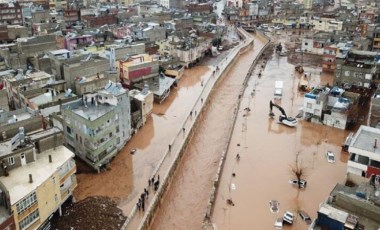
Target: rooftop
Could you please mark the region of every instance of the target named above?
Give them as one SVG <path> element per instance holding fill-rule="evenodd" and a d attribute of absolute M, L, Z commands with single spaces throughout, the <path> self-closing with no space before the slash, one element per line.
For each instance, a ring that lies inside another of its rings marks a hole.
<path fill-rule="evenodd" d="M 80 116 L 86 119 L 93 121 L 101 117 L 114 109 L 114 106 L 113 106 L 106 104 L 100 104 L 97 106 L 90 105 L 86 108 L 85 106 L 81 106 L 75 109 L 72 109 L 73 112 L 79 116 Z"/>
<path fill-rule="evenodd" d="M 372 128 L 374 127 L 365 126 L 361 125 L 359 129 L 354 136 L 350 146 L 355 148 L 364 150 L 369 152 L 373 152 L 379 154 L 380 154 L 380 147 L 374 148 L 375 139 L 380 140 L 380 129 Z"/>
<path fill-rule="evenodd" d="M 5 177 L 0 177 L 0 181 L 9 192 L 10 196 L 10 201 L 11 205 L 13 205 L 30 193 L 34 191 L 37 187 L 42 185 L 53 173 L 57 171 L 59 167 L 70 159 L 74 157 L 74 154 L 70 150 L 63 146 L 60 146 L 55 149 L 51 149 L 47 151 L 37 154 L 37 160 L 26 165 L 25 166 L 14 169 L 9 172 L 9 176 Z M 32 174 L 33 178 L 33 183 L 29 183 L 29 174 Z M 49 159 L 48 155 L 52 155 L 52 163 L 49 163 Z"/>
<path fill-rule="evenodd" d="M 330 204 L 322 203 L 320 206 L 319 210 L 318 212 L 327 216 L 342 223 L 345 223 L 347 218 L 349 214 L 346 212 L 340 210 L 329 205 Z"/>
<path fill-rule="evenodd" d="M 66 94 L 64 93 L 59 93 L 53 97 L 51 92 L 48 92 L 29 99 L 30 102 L 35 103 L 33 104 L 40 106 L 38 105 L 43 105 L 51 102 L 55 102 L 61 99 L 67 98 Z M 72 94 L 72 96 L 76 96 L 74 95 Z M 71 97 L 70 95 L 69 97 Z"/>

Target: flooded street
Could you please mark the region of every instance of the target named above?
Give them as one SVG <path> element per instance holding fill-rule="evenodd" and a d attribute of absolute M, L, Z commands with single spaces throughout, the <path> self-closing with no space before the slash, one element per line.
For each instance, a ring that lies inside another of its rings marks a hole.
<path fill-rule="evenodd" d="M 202 90 L 201 83 L 203 76 L 211 70 L 206 66 L 198 66 L 186 71 L 177 88 L 173 88 L 171 93 L 167 100 L 161 105 L 155 104 L 152 116 L 148 120 L 146 124 L 136 133 L 130 141 L 116 157 L 111 163 L 108 171 L 99 174 L 93 173 L 81 173 L 77 175 L 79 183 L 74 195 L 77 200 L 81 200 L 89 196 L 107 196 L 116 200 L 126 216 L 134 205 L 144 187 L 146 187 L 151 174 L 164 153 L 167 149 L 168 144 L 177 133 L 180 128 L 180 123 L 184 120 L 191 108 L 192 104 L 196 99 Z M 130 148 L 137 148 L 135 155 L 130 154 Z"/>
<path fill-rule="evenodd" d="M 261 78 L 258 78 L 257 73 L 251 78 L 243 99 L 227 156 L 211 220 L 218 230 L 237 229 L 274 229 L 274 221 L 283 215 L 286 210 L 295 213 L 295 224 L 284 229 L 307 229 L 306 224 L 298 218 L 297 211 L 304 209 L 314 220 L 319 204 L 328 198 L 329 193 L 338 182 L 343 183 L 345 178 L 346 172 L 347 153 L 341 153 L 341 145 L 349 132 L 317 124 L 309 123 L 301 119 L 296 127 L 288 127 L 277 123 L 280 110 L 272 110 L 276 115 L 274 119 L 269 118 L 269 100 L 273 100 L 274 86 L 276 79 L 284 82 L 283 100 L 275 102 L 283 107 L 288 116 L 295 117 L 298 113 L 303 104 L 303 94 L 298 92 L 297 88 L 301 75 L 294 73 L 294 66 L 286 62 L 288 57 L 281 57 L 274 55 L 267 63 Z M 289 179 L 297 179 L 292 172 L 295 162 L 297 153 L 299 153 L 299 163 L 306 173 L 301 177 L 307 181 L 307 188 L 299 190 L 288 183 Z M 304 71 L 313 73 L 310 81 L 312 86 L 322 83 L 332 83 L 332 76 L 328 75 L 319 76 L 321 69 L 308 67 Z M 333 164 L 327 163 L 325 155 L 326 151 L 334 151 L 337 161 Z M 278 213 L 271 213 L 269 207 L 270 200 L 277 200 L 280 204 Z M 251 111 L 248 115 L 243 117 L 245 107 L 249 107 Z M 227 205 L 226 199 L 232 199 L 235 206 Z M 236 154 L 240 155 L 241 159 L 236 161 Z M 255 88 L 255 95 L 251 96 L 252 89 Z M 232 173 L 236 174 L 233 178 Z"/>
<path fill-rule="evenodd" d="M 202 115 L 202 117 L 186 150 L 168 191 L 153 222 L 151 229 L 199 229 L 202 223 L 205 210 L 212 185 L 212 181 L 215 175 L 221 153 L 228 139 L 228 130 L 231 125 L 233 113 L 243 81 L 253 60 L 264 45 L 260 40 L 255 39 L 255 47 L 240 56 L 235 66 L 233 66 L 222 81 L 216 87 L 206 110 Z"/>

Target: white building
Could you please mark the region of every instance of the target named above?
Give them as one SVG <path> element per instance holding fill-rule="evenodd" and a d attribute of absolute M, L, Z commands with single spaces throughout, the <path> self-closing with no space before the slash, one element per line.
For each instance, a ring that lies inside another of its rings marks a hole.
<path fill-rule="evenodd" d="M 310 25 L 311 23 L 314 27 L 313 29 L 317 31 L 331 32 L 338 31 L 342 31 L 343 27 L 343 22 L 341 21 L 337 21 L 336 19 L 328 18 L 324 18 L 314 17 L 314 18 L 310 20 Z"/>
<path fill-rule="evenodd" d="M 349 160 L 347 164 L 347 172 L 364 177 L 369 177 L 374 174 L 376 175 L 380 175 L 380 152 L 379 143 L 380 137 L 380 130 L 372 127 L 362 125 L 353 137 L 348 150 L 350 154 Z"/>

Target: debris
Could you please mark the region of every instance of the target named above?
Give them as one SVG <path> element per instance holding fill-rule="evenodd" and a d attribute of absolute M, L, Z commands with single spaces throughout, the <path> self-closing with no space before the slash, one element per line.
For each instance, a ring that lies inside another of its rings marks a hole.
<path fill-rule="evenodd" d="M 236 185 L 233 183 L 231 183 L 231 188 L 232 190 L 236 190 Z"/>
<path fill-rule="evenodd" d="M 130 151 L 130 155 L 131 153 L 132 155 L 136 152 L 136 148 L 132 148 Z"/>

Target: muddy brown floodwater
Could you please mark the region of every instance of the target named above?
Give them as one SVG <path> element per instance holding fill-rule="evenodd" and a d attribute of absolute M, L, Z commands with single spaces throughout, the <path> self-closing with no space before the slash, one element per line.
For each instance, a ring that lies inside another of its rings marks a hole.
<path fill-rule="evenodd" d="M 249 107 L 251 111 L 248 115 L 243 117 L 244 111 L 240 110 L 232 137 L 221 180 L 211 221 L 218 230 L 237 229 L 274 229 L 274 221 L 283 215 L 285 211 L 290 211 L 297 215 L 293 226 L 286 226 L 285 229 L 307 229 L 307 225 L 298 217 L 297 211 L 304 210 L 314 219 L 320 203 L 327 199 L 330 192 L 337 183 L 343 183 L 346 175 L 346 165 L 348 154 L 341 152 L 341 145 L 348 133 L 343 130 L 299 120 L 297 127 L 291 128 L 277 123 L 280 111 L 274 110 L 276 116 L 273 120 L 268 117 L 269 109 L 269 100 L 273 100 L 274 86 L 276 80 L 284 80 L 284 90 L 282 100 L 277 102 L 283 107 L 288 116 L 296 117 L 303 103 L 303 94 L 298 92 L 297 87 L 301 75 L 294 73 L 294 66 L 287 62 L 287 57 L 274 56 L 268 61 L 261 78 L 257 78 L 257 72 L 251 79 L 243 97 L 241 108 Z M 307 189 L 299 190 L 288 183 L 289 179 L 296 179 L 290 169 L 295 163 L 296 153 L 299 153 L 299 162 L 306 172 L 302 177 L 308 181 Z M 320 77 L 321 69 L 308 67 L 304 70 L 313 74 L 310 81 L 312 86 L 322 83 L 332 83 L 333 76 L 325 74 Z M 271 214 L 269 207 L 269 200 L 277 200 L 280 204 L 280 212 Z M 332 164 L 326 162 L 325 153 L 329 150 L 336 154 L 336 162 Z M 232 199 L 235 206 L 227 205 L 226 199 Z M 235 160 L 237 152 L 241 156 L 240 161 Z M 251 96 L 252 89 L 256 88 L 255 95 Z M 233 178 L 232 173 L 236 174 Z"/>
<path fill-rule="evenodd" d="M 207 201 L 212 187 L 212 183 L 223 148 L 228 139 L 228 130 L 232 122 L 233 113 L 243 81 L 247 73 L 250 66 L 257 54 L 265 44 L 259 40 L 255 38 L 255 47 L 249 50 L 238 58 L 238 62 L 233 66 L 220 83 L 216 86 L 204 113 L 203 113 L 199 123 L 179 165 L 169 189 L 164 198 L 159 210 L 154 219 L 151 229 L 199 229 L 202 223 L 204 211 L 207 205 Z"/>

